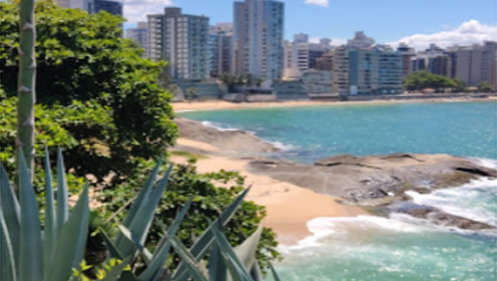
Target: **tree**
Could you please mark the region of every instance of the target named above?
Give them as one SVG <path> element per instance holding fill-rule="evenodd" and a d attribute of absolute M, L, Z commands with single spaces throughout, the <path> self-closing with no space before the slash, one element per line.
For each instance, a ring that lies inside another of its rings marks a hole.
<path fill-rule="evenodd" d="M 491 85 L 487 82 L 483 82 L 478 85 L 478 89 L 480 92 L 487 93 L 491 92 L 493 89 Z"/>
<path fill-rule="evenodd" d="M 63 9 L 50 2 L 42 1 L 36 4 L 38 42 L 36 43 L 38 63 L 36 85 L 38 102 L 48 108 L 55 106 L 70 106 L 75 101 L 101 106 L 113 124 L 105 131 L 98 131 L 83 123 L 66 123 L 63 127 L 79 142 L 67 150 L 65 160 L 68 167 L 72 167 L 78 175 L 94 174 L 100 181 L 112 170 L 115 174 L 114 180 L 120 180 L 123 175 L 131 174 L 139 158 L 147 159 L 161 154 L 174 140 L 177 135 L 177 129 L 172 120 L 173 116 L 172 108 L 169 104 L 172 95 L 158 85 L 157 81 L 166 64 L 162 62 L 155 62 L 142 58 L 142 50 L 130 41 L 121 37 L 122 18 L 105 13 L 90 15 L 84 11 L 75 9 Z M 16 43 L 19 39 L 17 5 L 13 3 L 0 3 L 0 82 L 9 96 L 13 96 L 17 90 L 15 75 L 18 69 Z"/>
<path fill-rule="evenodd" d="M 438 75 L 425 71 L 418 71 L 409 75 L 405 78 L 403 83 L 405 88 L 410 91 L 421 90 L 428 88 L 432 88 L 438 91 L 443 91 L 444 89 L 453 88 L 457 87 L 457 82 L 449 78 L 442 75 Z"/>
<path fill-rule="evenodd" d="M 21 0 L 19 11 L 19 46 L 18 50 L 19 64 L 17 90 L 18 95 L 17 112 L 17 142 L 16 140 L 17 149 L 22 151 L 26 160 L 28 170 L 31 175 L 30 182 L 32 179 L 34 160 L 34 115 L 35 93 L 36 64 L 35 51 L 36 33 L 34 11 L 34 0 Z"/>
<path fill-rule="evenodd" d="M 466 86 L 464 82 L 465 81 L 463 81 L 459 79 L 453 79 L 455 83 L 455 88 L 454 86 L 453 91 L 458 92 L 465 92 Z"/>
<path fill-rule="evenodd" d="M 190 101 L 197 98 L 198 96 L 198 89 L 194 87 L 190 87 L 186 89 L 185 94 L 185 99 L 189 101 Z"/>

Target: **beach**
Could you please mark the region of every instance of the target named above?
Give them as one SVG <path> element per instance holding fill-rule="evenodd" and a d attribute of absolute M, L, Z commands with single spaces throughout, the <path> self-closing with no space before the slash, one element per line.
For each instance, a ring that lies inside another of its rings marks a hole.
<path fill-rule="evenodd" d="M 266 207 L 267 215 L 263 222 L 264 225 L 273 228 L 278 235 L 278 241 L 285 245 L 292 245 L 311 234 L 307 227 L 307 222 L 317 217 L 348 217 L 366 214 L 364 210 L 358 207 L 344 205 L 337 203 L 333 197 L 316 193 L 310 190 L 285 182 L 273 179 L 268 176 L 253 173 L 247 170 L 248 160 L 219 155 L 219 148 L 206 143 L 180 137 L 177 142 L 176 149 L 195 151 L 202 150 L 202 156 L 197 161 L 196 166 L 199 172 L 203 173 L 216 172 L 222 169 L 239 172 L 242 176 L 246 177 L 246 184 L 252 186 L 247 199 Z M 173 156 L 172 161 L 178 163 L 185 163 L 185 157 L 179 156 Z"/>
<path fill-rule="evenodd" d="M 173 102 L 172 105 L 174 111 L 178 113 L 182 112 L 195 111 L 226 110 L 260 108 L 272 108 L 295 107 L 318 106 L 341 105 L 339 106 L 350 105 L 375 105 L 401 103 L 425 103 L 430 102 L 434 103 L 453 102 L 484 101 L 497 101 L 497 96 L 482 97 L 475 98 L 468 96 L 462 96 L 464 97 L 450 98 L 435 98 L 423 99 L 381 100 L 357 101 L 344 101 L 322 100 L 308 100 L 261 102 L 244 102 L 236 103 L 220 100 L 195 101 L 191 102 Z"/>

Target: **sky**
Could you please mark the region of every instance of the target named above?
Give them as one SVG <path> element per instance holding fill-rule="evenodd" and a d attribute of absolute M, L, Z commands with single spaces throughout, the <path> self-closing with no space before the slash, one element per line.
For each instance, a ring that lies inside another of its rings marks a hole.
<path fill-rule="evenodd" d="M 481 42 L 485 40 L 497 40 L 497 0 L 282 0 L 285 4 L 285 39 L 291 39 L 293 34 L 301 32 L 309 34 L 312 39 L 316 40 L 322 37 L 331 38 L 334 45 L 342 44 L 353 37 L 355 31 L 363 31 L 379 43 L 388 43 L 394 45 L 404 41 L 419 50 L 426 48 L 432 42 L 444 48 L 455 44 L 464 45 Z M 232 0 L 124 0 L 124 16 L 129 20 L 125 27 L 132 27 L 134 23 L 146 20 L 146 14 L 163 13 L 163 8 L 167 6 L 175 6 L 183 8 L 184 13 L 205 15 L 210 17 L 210 23 L 232 22 Z"/>

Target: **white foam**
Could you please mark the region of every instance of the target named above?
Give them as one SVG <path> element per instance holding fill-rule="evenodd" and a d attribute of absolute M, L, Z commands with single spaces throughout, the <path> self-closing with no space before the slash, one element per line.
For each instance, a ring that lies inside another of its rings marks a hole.
<path fill-rule="evenodd" d="M 496 196 L 493 193 L 497 187 L 497 179 L 480 178 L 482 179 L 474 180 L 467 184 L 459 187 L 448 189 L 437 190 L 429 194 L 423 194 L 413 191 L 407 191 L 406 194 L 410 196 L 416 204 L 432 206 L 450 214 L 481 222 L 496 226 L 497 226 L 497 214 L 493 210 L 486 209 L 479 204 L 479 196 L 481 196 L 482 190 L 488 190 L 488 196 Z"/>
<path fill-rule="evenodd" d="M 239 129 L 235 128 L 226 126 L 226 125 L 219 123 L 207 121 L 203 121 L 200 123 L 206 127 L 213 128 L 219 131 L 242 131 Z"/>
<path fill-rule="evenodd" d="M 340 233 L 346 233 L 348 231 L 356 231 L 353 227 L 361 228 L 365 230 L 370 229 L 378 229 L 389 230 L 397 232 L 417 232 L 428 231 L 429 228 L 404 221 L 404 214 L 392 214 L 391 218 L 386 218 L 374 216 L 341 217 L 322 217 L 313 219 L 307 222 L 307 228 L 313 234 L 296 243 L 298 245 L 288 246 L 281 246 L 281 250 L 286 251 L 297 250 L 309 248 L 314 248 L 323 245 L 323 239 L 332 235 Z"/>
<path fill-rule="evenodd" d="M 298 147 L 291 144 L 287 144 L 277 141 L 267 141 L 271 144 L 278 149 L 285 151 L 296 150 Z"/>
<path fill-rule="evenodd" d="M 485 167 L 493 169 L 497 169 L 497 160 L 485 158 L 469 158 L 477 164 L 482 166 Z"/>

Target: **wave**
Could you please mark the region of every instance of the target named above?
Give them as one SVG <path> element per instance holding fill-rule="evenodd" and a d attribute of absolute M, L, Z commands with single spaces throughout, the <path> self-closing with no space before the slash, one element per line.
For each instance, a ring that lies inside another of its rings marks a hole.
<path fill-rule="evenodd" d="M 203 126 L 215 129 L 219 131 L 242 131 L 241 129 L 232 127 L 228 125 L 220 123 L 208 121 L 202 121 L 201 123 Z"/>
<path fill-rule="evenodd" d="M 423 194 L 413 191 L 407 191 L 406 194 L 410 196 L 415 204 L 425 205 L 435 207 L 447 213 L 454 215 L 481 222 L 497 227 L 497 207 L 495 203 L 497 199 L 497 180 L 493 179 L 483 178 L 478 180 L 474 180 L 467 184 L 456 188 L 436 190 L 429 194 Z"/>
<path fill-rule="evenodd" d="M 497 160 L 493 159 L 483 158 L 468 158 L 473 161 L 477 164 L 487 168 L 496 169 L 497 169 Z"/>
<path fill-rule="evenodd" d="M 412 224 L 413 221 L 407 219 L 408 215 L 400 214 L 393 214 L 388 218 L 373 216 L 341 217 L 322 217 L 313 219 L 307 222 L 307 228 L 313 234 L 299 241 L 296 245 L 286 246 L 280 246 L 280 250 L 284 252 L 318 247 L 327 243 L 324 240 L 332 235 L 341 235 L 346 236 L 350 233 L 366 229 L 387 230 L 395 232 L 408 232 L 412 233 L 423 232 L 432 230 L 431 226 L 419 223 L 420 224 Z"/>
<path fill-rule="evenodd" d="M 297 150 L 298 148 L 297 146 L 290 144 L 283 143 L 278 141 L 267 141 L 271 144 L 278 149 L 282 150 L 283 151 L 288 151 Z"/>

